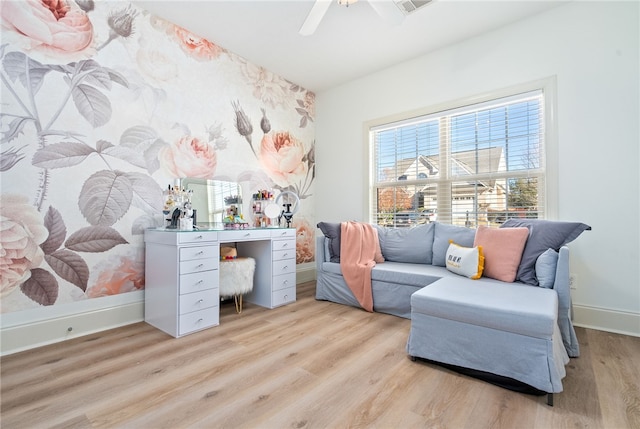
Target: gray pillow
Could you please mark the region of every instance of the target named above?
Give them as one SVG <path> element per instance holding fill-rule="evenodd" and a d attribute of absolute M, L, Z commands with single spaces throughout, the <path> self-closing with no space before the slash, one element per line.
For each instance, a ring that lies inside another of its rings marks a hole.
<path fill-rule="evenodd" d="M 446 267 L 446 253 L 449 246 L 449 240 L 453 240 L 457 244 L 464 247 L 473 247 L 475 236 L 475 229 L 435 222 L 429 225 L 435 225 L 435 233 L 433 243 L 433 252 L 432 265 Z"/>
<path fill-rule="evenodd" d="M 549 288 L 553 288 L 555 282 L 555 278 L 559 254 L 553 249 L 548 249 L 537 258 L 535 265 L 535 273 L 540 287 Z"/>
<path fill-rule="evenodd" d="M 431 264 L 432 260 L 432 246 L 434 234 L 434 225 L 431 223 L 408 228 L 390 228 L 377 226 L 381 250 L 382 254 L 386 261 L 422 264 Z"/>
<path fill-rule="evenodd" d="M 536 279 L 535 266 L 537 260 L 540 255 L 550 248 L 556 251 L 576 238 L 585 230 L 591 230 L 591 226 L 577 222 L 568 222 L 533 219 L 510 219 L 501 225 L 501 228 L 514 227 L 527 227 L 529 230 L 529 236 L 526 243 L 516 277 L 516 280 L 526 284 L 534 285 L 538 285 L 538 280 Z"/>
<path fill-rule="evenodd" d="M 338 263 L 340 262 L 341 228 L 341 223 L 336 223 L 320 222 L 316 225 L 323 233 L 328 240 L 328 245 L 330 258 L 330 262 L 334 262 Z"/>

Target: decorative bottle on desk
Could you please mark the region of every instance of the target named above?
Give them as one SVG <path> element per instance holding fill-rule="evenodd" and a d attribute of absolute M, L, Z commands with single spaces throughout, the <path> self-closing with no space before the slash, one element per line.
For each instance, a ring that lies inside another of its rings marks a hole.
<path fill-rule="evenodd" d="M 273 201 L 274 196 L 272 192 L 267 190 L 260 190 L 252 195 L 253 202 L 252 205 L 252 213 L 254 221 L 254 227 L 266 227 L 270 226 L 270 219 L 265 215 L 264 211 L 266 207 L 269 203 Z"/>

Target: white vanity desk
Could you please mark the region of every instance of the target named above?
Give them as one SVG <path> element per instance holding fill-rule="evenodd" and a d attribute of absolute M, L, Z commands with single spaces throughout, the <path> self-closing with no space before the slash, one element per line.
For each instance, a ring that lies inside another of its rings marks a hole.
<path fill-rule="evenodd" d="M 173 336 L 178 337 L 219 324 L 219 263 L 220 246 L 226 243 L 235 243 L 239 256 L 252 257 L 256 262 L 253 291 L 244 297 L 244 301 L 268 308 L 273 308 L 296 301 L 296 228 L 271 228 L 234 230 L 204 229 L 189 231 L 159 228 L 145 230 L 145 321 Z"/>

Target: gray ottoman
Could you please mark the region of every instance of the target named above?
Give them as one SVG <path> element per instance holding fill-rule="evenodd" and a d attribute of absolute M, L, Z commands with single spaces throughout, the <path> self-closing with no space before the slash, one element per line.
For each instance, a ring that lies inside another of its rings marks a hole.
<path fill-rule="evenodd" d="M 563 345 L 557 322 L 558 297 L 554 290 L 514 283 L 506 283 L 487 279 L 471 280 L 458 276 L 443 278 L 414 293 L 411 297 L 411 328 L 406 350 L 411 358 L 422 358 L 445 364 L 487 373 L 516 380 L 548 394 L 548 403 L 552 406 L 552 393 L 562 392 L 562 379 L 566 375 L 565 366 L 570 360 Z"/>

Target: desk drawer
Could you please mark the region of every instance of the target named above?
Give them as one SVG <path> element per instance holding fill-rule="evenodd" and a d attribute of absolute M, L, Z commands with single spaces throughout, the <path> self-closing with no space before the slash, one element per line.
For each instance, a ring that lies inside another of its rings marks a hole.
<path fill-rule="evenodd" d="M 178 244 L 186 244 L 204 242 L 214 242 L 218 240 L 217 231 L 195 231 L 193 232 L 186 232 L 178 233 Z"/>
<path fill-rule="evenodd" d="M 286 260 L 272 261 L 273 267 L 273 276 L 291 273 L 295 273 L 296 267 L 296 263 L 295 259 L 288 259 Z"/>
<path fill-rule="evenodd" d="M 218 289 L 216 288 L 197 292 L 181 295 L 179 299 L 179 313 L 182 315 L 207 308 L 215 307 L 219 305 L 219 298 Z"/>
<path fill-rule="evenodd" d="M 296 287 L 294 286 L 292 287 L 275 291 L 272 292 L 272 303 L 273 307 L 281 306 L 282 305 L 296 301 Z"/>
<path fill-rule="evenodd" d="M 222 242 L 232 242 L 237 241 L 250 240 L 269 239 L 271 236 L 269 230 L 250 229 L 250 230 L 231 230 L 219 231 L 219 240 Z"/>
<path fill-rule="evenodd" d="M 184 261 L 202 259 L 211 258 L 215 259 L 219 259 L 219 246 L 215 245 L 205 246 L 183 247 L 180 248 L 180 261 Z"/>
<path fill-rule="evenodd" d="M 295 238 L 296 234 L 296 229 L 294 228 L 290 228 L 288 229 L 284 229 L 272 230 L 271 233 L 271 237 L 274 239 L 278 239 L 287 237 L 290 238 Z"/>
<path fill-rule="evenodd" d="M 293 260 L 295 261 L 296 254 L 295 249 L 291 249 L 289 250 L 281 250 L 273 251 L 272 256 L 272 260 L 274 261 L 287 260 Z"/>
<path fill-rule="evenodd" d="M 293 250 L 295 253 L 296 245 L 296 241 L 294 240 L 273 240 L 272 245 L 272 250 L 274 251 L 287 250 Z"/>
<path fill-rule="evenodd" d="M 185 314 L 180 316 L 178 334 L 182 335 L 209 327 L 219 325 L 219 306 L 209 308 Z"/>
<path fill-rule="evenodd" d="M 211 258 L 207 259 L 204 259 L 185 261 L 180 262 L 180 274 L 182 275 L 192 273 L 218 269 L 219 263 L 218 258 Z"/>
<path fill-rule="evenodd" d="M 296 273 L 289 273 L 287 274 L 274 276 L 272 286 L 273 284 L 272 290 L 278 290 L 293 287 L 295 287 L 296 283 Z"/>
<path fill-rule="evenodd" d="M 218 270 L 211 270 L 202 272 L 181 275 L 180 280 L 179 291 L 180 295 L 211 289 L 218 289 Z"/>

